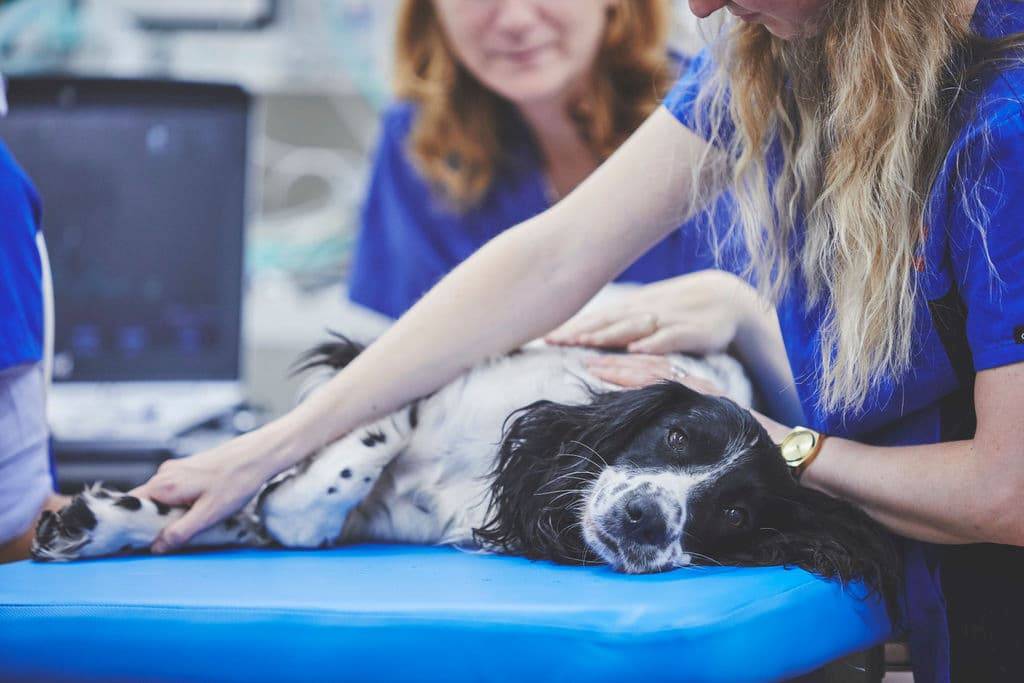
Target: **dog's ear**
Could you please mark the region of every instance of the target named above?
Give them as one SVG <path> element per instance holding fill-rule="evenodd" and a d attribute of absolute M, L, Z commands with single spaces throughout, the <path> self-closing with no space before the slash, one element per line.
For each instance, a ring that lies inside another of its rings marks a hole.
<path fill-rule="evenodd" d="M 505 430 L 492 476 L 490 508 L 484 526 L 473 531 L 478 541 L 500 550 L 522 554 L 529 557 L 562 561 L 583 561 L 586 550 L 578 524 L 577 507 L 588 482 L 599 476 L 600 458 L 585 443 L 590 424 L 586 406 L 570 406 L 540 400 L 512 414 Z"/>
<path fill-rule="evenodd" d="M 882 596 L 891 610 L 895 608 L 901 580 L 901 555 L 894 539 L 884 528 L 855 506 L 817 491 L 794 484 L 770 502 L 755 538 L 747 551 L 738 551 L 736 559 L 748 564 L 798 566 L 820 576 L 842 582 L 862 581 L 872 591 Z"/>

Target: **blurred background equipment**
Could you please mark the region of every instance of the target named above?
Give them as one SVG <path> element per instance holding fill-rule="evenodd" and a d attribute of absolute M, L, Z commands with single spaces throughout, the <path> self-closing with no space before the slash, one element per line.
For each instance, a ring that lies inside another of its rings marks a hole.
<path fill-rule="evenodd" d="M 48 241 L 57 315 L 52 369 L 56 382 L 49 395 L 48 408 L 58 459 L 80 452 L 134 454 L 168 452 L 175 440 L 193 428 L 226 415 L 244 402 L 240 365 L 243 242 L 245 225 L 249 97 L 235 86 L 156 81 L 18 77 L 9 80 L 9 95 L 19 104 L 0 124 L 0 136 L 33 179 L 45 202 L 43 228 Z M 120 477 L 117 468 L 103 478 Z"/>
<path fill-rule="evenodd" d="M 46 200 L 44 223 L 54 277 L 57 318 L 53 377 L 58 381 L 50 401 L 51 425 L 56 438 L 68 441 L 104 439 L 167 440 L 241 402 L 240 340 L 243 240 L 246 209 L 246 156 L 249 97 L 237 87 L 171 82 L 61 78 L 13 79 L 8 87 L 18 106 L 0 125 L 0 134 Z"/>

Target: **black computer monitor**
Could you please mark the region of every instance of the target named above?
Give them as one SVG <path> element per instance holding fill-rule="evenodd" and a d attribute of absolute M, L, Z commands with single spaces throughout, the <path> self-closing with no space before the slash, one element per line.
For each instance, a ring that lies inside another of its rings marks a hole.
<path fill-rule="evenodd" d="M 32 179 L 42 198 L 43 224 L 53 271 L 56 310 L 55 373 L 57 380 L 80 381 L 232 380 L 240 376 L 240 338 L 248 127 L 250 97 L 234 86 L 174 82 L 67 78 L 11 78 L 8 84 L 9 115 L 0 120 L 0 137 Z"/>

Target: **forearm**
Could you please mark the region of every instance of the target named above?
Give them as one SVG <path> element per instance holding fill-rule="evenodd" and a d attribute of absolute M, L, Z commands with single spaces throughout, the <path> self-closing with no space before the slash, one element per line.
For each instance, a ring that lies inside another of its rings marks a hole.
<path fill-rule="evenodd" d="M 1014 507 L 1021 504 L 1004 493 L 1007 482 L 999 482 L 999 473 L 990 470 L 997 454 L 978 452 L 975 440 L 895 448 L 875 447 L 837 438 L 828 438 L 816 460 L 807 468 L 802 480 L 803 484 L 856 504 L 871 516 L 895 532 L 908 537 L 935 543 L 965 543 L 984 542 L 1020 544 L 1016 521 L 1018 515 Z"/>
<path fill-rule="evenodd" d="M 601 167 L 561 203 L 537 217 L 501 234 L 451 273 L 376 342 L 318 392 L 262 435 L 275 453 L 268 471 L 283 469 L 316 448 L 439 387 L 484 358 L 503 353 L 545 333 L 569 318 L 603 286 L 675 227 L 692 207 L 690 188 L 690 160 L 698 158 L 708 145 L 661 109 Z"/>
<path fill-rule="evenodd" d="M 976 432 L 973 440 L 901 447 L 875 447 L 835 437 L 827 438 L 819 453 L 804 472 L 801 483 L 857 505 L 881 523 L 901 535 L 930 542 L 949 544 L 987 542 L 1024 547 L 1024 423 L 1020 418 L 1019 386 L 1024 385 L 1024 363 L 982 371 L 976 377 L 975 392 Z M 761 415 L 756 415 L 773 440 L 780 443 L 791 428 Z"/>
<path fill-rule="evenodd" d="M 433 391 L 487 357 L 504 353 L 546 332 L 578 310 L 607 280 L 606 274 L 596 270 L 583 274 L 565 267 L 566 260 L 541 233 L 551 228 L 535 219 L 496 238 L 450 274 L 342 372 L 287 417 L 289 450 L 303 454 L 335 439 L 359 425 L 379 417 Z M 295 454 L 282 453 L 282 465 Z M 558 216 L 545 218 L 550 222 Z"/>
<path fill-rule="evenodd" d="M 765 411 L 773 418 L 785 424 L 798 425 L 806 421 L 796 388 L 775 309 L 763 302 L 755 290 L 749 288 L 750 298 L 746 305 L 747 311 L 738 329 L 733 344 L 733 350 L 748 372 L 764 404 Z"/>

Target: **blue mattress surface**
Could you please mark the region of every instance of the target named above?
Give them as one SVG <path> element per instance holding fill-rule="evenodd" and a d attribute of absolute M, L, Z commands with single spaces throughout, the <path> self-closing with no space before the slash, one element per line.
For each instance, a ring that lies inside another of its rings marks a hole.
<path fill-rule="evenodd" d="M 624 576 L 603 567 L 573 567 L 438 548 L 364 545 L 321 551 L 230 551 L 160 557 L 132 556 L 65 564 L 17 563 L 0 567 L 0 680 L 181 681 L 185 680 L 502 681 L 754 681 L 777 680 L 811 671 L 837 658 L 884 641 L 890 629 L 883 605 L 858 589 L 821 580 L 803 571 L 778 568 L 690 568 L 657 575 Z"/>

